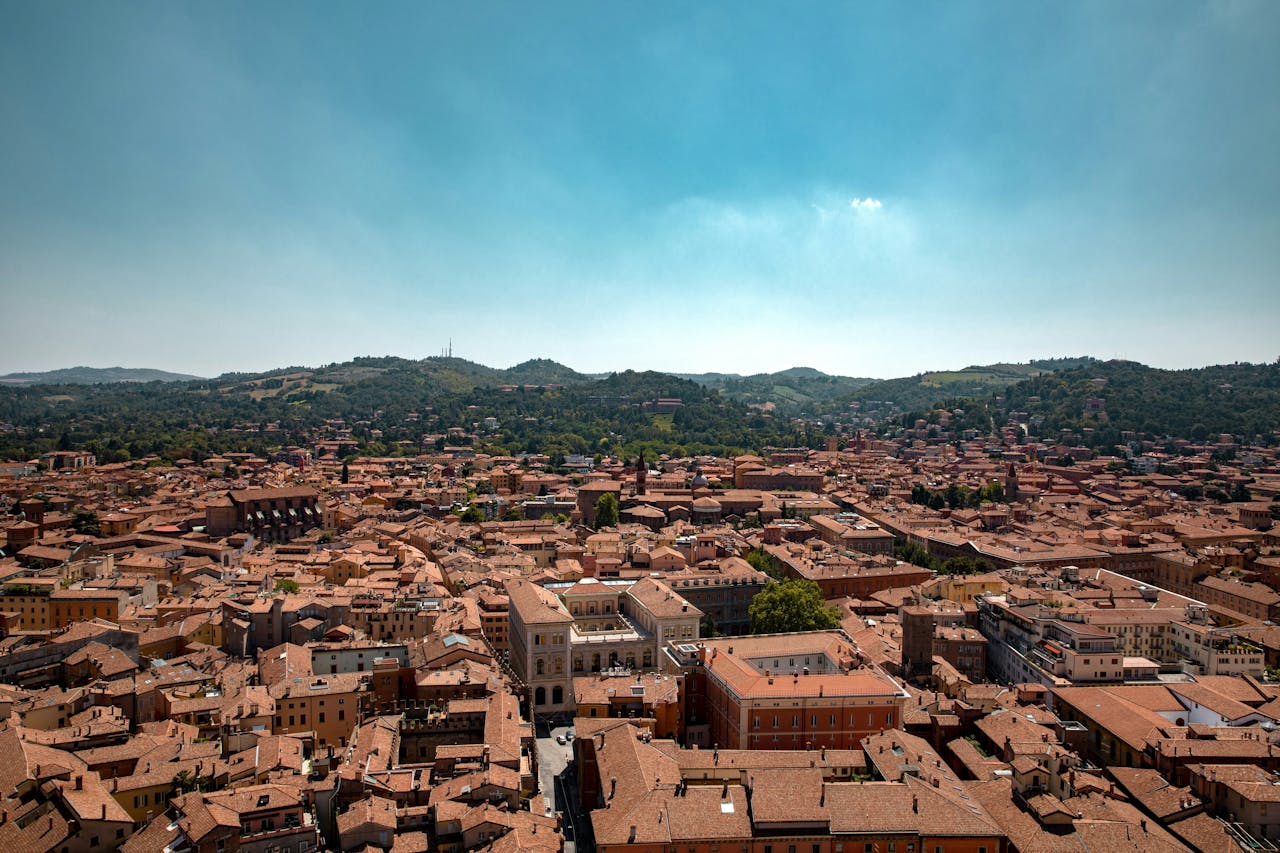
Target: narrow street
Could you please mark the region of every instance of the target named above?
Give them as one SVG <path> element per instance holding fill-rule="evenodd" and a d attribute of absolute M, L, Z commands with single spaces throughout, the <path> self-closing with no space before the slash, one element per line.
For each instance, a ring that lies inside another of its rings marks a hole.
<path fill-rule="evenodd" d="M 567 853 L 587 853 L 594 848 L 590 841 L 590 830 L 585 817 L 581 814 L 577 788 L 576 769 L 573 764 L 573 744 L 567 738 L 570 726 L 549 726 L 545 720 L 534 722 L 539 772 L 539 787 L 546 801 L 547 815 L 557 814 L 561 817 Z M 565 744 L 557 743 L 557 737 L 566 738 Z"/>

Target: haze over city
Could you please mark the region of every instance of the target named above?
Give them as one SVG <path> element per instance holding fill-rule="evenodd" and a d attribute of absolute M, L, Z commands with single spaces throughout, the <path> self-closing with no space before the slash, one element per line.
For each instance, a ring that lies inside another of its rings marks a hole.
<path fill-rule="evenodd" d="M 637 368 L 755 372 L 802 364 L 845 375 L 878 376 L 1082 352 L 1173 367 L 1276 358 L 1280 104 L 1275 100 L 1280 7 L 1266 2 L 1067 4 L 821 5 L 800 16 L 760 4 L 648 4 L 636 10 L 590 4 L 380 5 L 378 12 L 336 4 L 8 4 L 1 40 L 0 279 L 8 324 L 0 372 L 121 363 L 201 374 L 337 361 L 361 354 L 435 355 L 453 338 L 455 353 L 499 367 L 541 354 L 585 371 Z"/>
<path fill-rule="evenodd" d="M 633 4 L 127 0 L 0 3 L 0 852 L 45 853 L 1278 853 L 1280 833 L 1280 0 L 1132 0 Z"/>

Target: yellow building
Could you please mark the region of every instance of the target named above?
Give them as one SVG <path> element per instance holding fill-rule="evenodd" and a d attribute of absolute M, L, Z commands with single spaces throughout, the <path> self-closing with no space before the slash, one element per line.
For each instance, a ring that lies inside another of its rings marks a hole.
<path fill-rule="evenodd" d="M 0 612 L 11 612 L 19 615 L 21 629 L 32 631 L 50 630 L 52 626 L 51 619 L 50 597 L 53 591 L 58 588 L 58 578 L 31 577 L 14 579 L 6 584 L 0 592 Z"/>
<path fill-rule="evenodd" d="M 976 575 L 952 575 L 939 577 L 923 585 L 923 593 L 928 596 L 943 598 L 963 604 L 974 602 L 978 596 L 985 594 L 999 594 L 1007 590 L 1008 584 L 995 573 Z"/>
<path fill-rule="evenodd" d="M 313 732 L 317 746 L 346 746 L 359 719 L 360 702 L 368 696 L 368 673 L 353 672 L 291 678 L 280 681 L 270 687 L 270 693 L 275 702 L 275 713 L 272 730 L 273 734 L 296 734 L 302 732 Z"/>

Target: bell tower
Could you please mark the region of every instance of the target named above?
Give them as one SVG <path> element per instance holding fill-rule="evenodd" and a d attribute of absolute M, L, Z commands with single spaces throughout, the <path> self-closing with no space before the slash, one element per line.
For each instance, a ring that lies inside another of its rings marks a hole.
<path fill-rule="evenodd" d="M 1011 503 L 1017 501 L 1019 484 L 1018 480 L 1018 476 L 1015 463 L 1010 462 L 1007 469 L 1004 486 L 1005 494 L 1005 501 Z"/>

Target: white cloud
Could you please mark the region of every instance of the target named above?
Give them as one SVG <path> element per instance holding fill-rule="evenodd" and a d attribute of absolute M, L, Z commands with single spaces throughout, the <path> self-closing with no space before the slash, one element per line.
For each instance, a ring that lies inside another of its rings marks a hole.
<path fill-rule="evenodd" d="M 879 200 L 871 197 L 861 198 L 855 197 L 850 201 L 850 206 L 855 209 L 863 209 L 872 210 L 881 208 L 883 203 Z"/>

